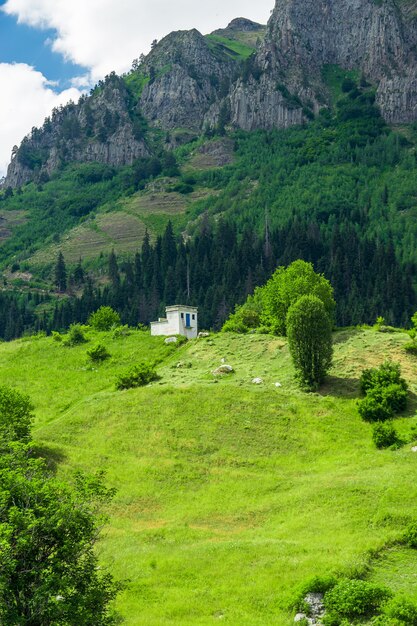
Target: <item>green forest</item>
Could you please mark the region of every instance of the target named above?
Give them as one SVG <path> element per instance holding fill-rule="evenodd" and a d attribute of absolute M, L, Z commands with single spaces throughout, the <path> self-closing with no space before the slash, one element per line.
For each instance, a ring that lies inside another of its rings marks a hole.
<path fill-rule="evenodd" d="M 100 304 L 109 304 L 119 311 L 125 324 L 147 323 L 176 300 L 200 306 L 202 326 L 219 329 L 236 304 L 241 304 L 257 285 L 263 284 L 278 266 L 286 265 L 299 258 L 311 263 L 333 283 L 337 305 L 336 320 L 339 327 L 372 322 L 381 314 L 390 324 L 405 325 L 416 307 L 417 220 L 417 125 L 392 129 L 385 124 L 374 102 L 374 90 L 362 79 L 343 78 L 329 68 L 328 72 L 339 96 L 335 105 L 305 126 L 267 132 L 228 131 L 234 142 L 234 162 L 221 168 L 201 169 L 189 167 L 190 157 L 202 142 L 221 137 L 224 127 L 207 131 L 206 136 L 169 153 L 160 150 L 120 170 L 97 164 L 72 164 L 53 175 L 50 181 L 32 183 L 18 190 L 5 189 L 0 197 L 1 211 L 26 211 L 26 219 L 1 246 L 1 266 L 31 271 L 38 286 L 55 284 L 54 262 L 42 268 L 31 266 L 30 255 L 54 242 L 58 244 L 65 232 L 104 210 L 117 210 L 117 200 L 137 193 L 153 181 L 167 181 L 168 189 L 186 196 L 202 188 L 212 191 L 206 198 L 192 202 L 184 215 L 173 216 L 172 222 L 162 221 L 138 244 L 136 255 L 101 254 L 93 268 L 87 266 L 75 277 L 77 267 L 68 265 L 68 284 L 74 286 L 56 300 L 53 294 L 22 292 L 17 295 L 6 286 L 0 297 L 0 336 L 9 339 L 29 330 L 61 330 L 74 321 L 84 321 Z M 108 275 L 105 285 L 97 283 L 98 273 Z"/>

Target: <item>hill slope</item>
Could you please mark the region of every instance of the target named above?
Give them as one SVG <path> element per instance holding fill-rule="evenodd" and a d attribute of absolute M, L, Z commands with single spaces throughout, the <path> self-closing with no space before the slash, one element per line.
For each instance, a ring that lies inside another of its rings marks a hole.
<path fill-rule="evenodd" d="M 117 603 L 129 626 L 205 625 L 221 619 L 232 626 L 273 624 L 290 625 L 294 618 L 286 606 L 296 586 L 314 574 L 360 570 L 369 559 L 369 554 L 399 536 L 406 525 L 417 517 L 417 489 L 414 478 L 416 458 L 408 445 L 397 451 L 376 451 L 371 441 L 371 426 L 360 420 L 355 405 L 358 394 L 357 378 L 363 367 L 382 362 L 387 356 L 400 360 L 414 395 L 416 389 L 417 363 L 400 350 L 408 335 L 355 330 L 335 334 L 335 365 L 327 384 L 320 394 L 306 395 L 297 390 L 285 340 L 266 336 L 213 335 L 176 349 L 142 332 L 133 332 L 127 337 L 112 338 L 110 332 L 90 336 L 106 344 L 113 357 L 109 363 L 91 369 L 86 360 L 86 345 L 68 349 L 48 338 L 21 340 L 0 346 L 0 380 L 29 392 L 36 406 L 35 437 L 42 451 L 64 476 L 76 469 L 106 470 L 107 482 L 118 489 L 99 549 L 101 559 L 117 576 L 131 581 Z M 372 562 L 370 576 L 415 596 L 414 576 L 415 552 L 390 548 Z M 157 359 L 161 381 L 143 389 L 118 392 L 113 387 L 116 374 L 141 358 Z M 410 437 L 417 424 L 416 405 L 413 394 L 409 413 L 396 421 L 399 432 Z M 215 383 L 211 372 L 223 357 L 235 367 L 236 374 Z M 257 386 L 250 382 L 254 376 L 262 376 L 265 384 Z M 400 582 L 395 575 L 399 567 L 402 574 Z"/>

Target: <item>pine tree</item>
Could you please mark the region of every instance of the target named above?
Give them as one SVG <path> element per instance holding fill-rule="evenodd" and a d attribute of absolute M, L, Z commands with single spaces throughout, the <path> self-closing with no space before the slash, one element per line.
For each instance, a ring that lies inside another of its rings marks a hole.
<path fill-rule="evenodd" d="M 60 252 L 56 263 L 55 270 L 55 284 L 58 290 L 61 292 L 65 291 L 67 286 L 67 274 L 65 262 L 62 252 Z"/>

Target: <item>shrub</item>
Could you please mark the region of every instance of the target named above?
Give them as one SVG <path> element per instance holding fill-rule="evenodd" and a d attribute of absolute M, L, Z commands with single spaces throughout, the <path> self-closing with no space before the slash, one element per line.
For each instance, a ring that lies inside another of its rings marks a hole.
<path fill-rule="evenodd" d="M 370 617 L 378 613 L 383 603 L 391 597 L 391 592 L 387 588 L 361 580 L 345 580 L 340 582 L 332 589 L 325 594 L 324 600 L 325 606 L 329 613 L 342 618 L 348 618 L 353 619 L 357 618 Z"/>
<path fill-rule="evenodd" d="M 52 339 L 57 342 L 62 342 L 62 336 L 59 332 L 55 331 L 52 331 Z"/>
<path fill-rule="evenodd" d="M 389 406 L 390 406 L 394 413 L 398 413 L 405 410 L 407 406 L 408 393 L 406 388 L 399 384 L 393 383 L 383 388 L 381 393 L 382 399 L 386 401 Z"/>
<path fill-rule="evenodd" d="M 85 336 L 83 327 L 79 324 L 71 324 L 69 331 L 63 342 L 67 346 L 72 346 L 81 344 L 87 342 L 87 338 Z"/>
<path fill-rule="evenodd" d="M 101 331 L 109 331 L 112 327 L 120 325 L 120 315 L 109 306 L 101 306 L 98 310 L 91 314 L 88 321 L 89 325 L 95 329 Z"/>
<path fill-rule="evenodd" d="M 403 349 L 409 354 L 414 355 L 412 356 L 417 356 L 417 342 L 413 340 L 404 344 Z"/>
<path fill-rule="evenodd" d="M 403 596 L 398 596 L 391 599 L 384 608 L 384 613 L 389 617 L 399 621 L 401 624 L 405 624 L 408 626 L 417 626 L 417 605 L 407 598 Z"/>
<path fill-rule="evenodd" d="M 304 612 L 307 608 L 306 604 L 304 599 L 308 593 L 319 593 L 324 594 L 331 589 L 337 584 L 337 580 L 334 576 L 328 575 L 326 576 L 316 576 L 308 580 L 299 587 L 296 592 L 293 600 L 291 603 L 291 607 Z"/>
<path fill-rule="evenodd" d="M 222 332 L 228 332 L 245 333 L 252 329 L 258 328 L 260 324 L 260 316 L 262 307 L 258 292 L 256 292 L 254 296 L 248 296 L 247 300 L 243 305 L 236 307 L 235 311 L 226 321 L 222 328 Z"/>
<path fill-rule="evenodd" d="M 31 425 L 33 418 L 33 406 L 28 396 L 7 386 L 0 386 L 0 434 L 8 441 L 16 441 L 27 442 L 30 437 Z"/>
<path fill-rule="evenodd" d="M 124 337 L 130 335 L 129 325 L 125 325 L 121 326 L 118 326 L 112 330 L 112 338 L 115 339 L 120 337 Z"/>
<path fill-rule="evenodd" d="M 382 402 L 379 396 L 376 397 L 374 393 L 370 393 L 363 399 L 358 401 L 357 405 L 358 407 L 358 411 L 363 420 L 369 422 L 384 421 L 393 418 L 393 412 L 391 407 L 386 402 Z"/>
<path fill-rule="evenodd" d="M 116 389 L 121 390 L 143 386 L 148 384 L 153 381 L 158 379 L 159 377 L 156 372 L 153 365 L 143 362 L 142 363 L 135 365 L 128 370 L 125 374 L 121 374 L 117 379 L 116 384 Z"/>
<path fill-rule="evenodd" d="M 374 425 L 373 430 L 372 438 L 375 445 L 378 449 L 386 448 L 397 443 L 398 441 L 398 436 L 396 430 L 391 422 L 387 422 L 385 423 L 378 423 Z"/>
<path fill-rule="evenodd" d="M 413 522 L 415 523 L 410 524 L 406 530 L 404 536 L 404 540 L 405 542 L 410 548 L 417 549 L 417 522 Z"/>
<path fill-rule="evenodd" d="M 111 357 L 111 355 L 103 344 L 97 344 L 87 351 L 87 355 L 91 361 L 96 362 L 102 362 Z"/>
<path fill-rule="evenodd" d="M 401 371 L 399 363 L 394 363 L 390 361 L 386 361 L 378 368 L 367 369 L 363 371 L 360 380 L 361 391 L 366 394 L 372 389 L 376 387 L 385 387 L 391 384 L 397 384 L 403 387 L 403 389 L 407 390 L 408 386 L 405 380 L 401 376 Z"/>

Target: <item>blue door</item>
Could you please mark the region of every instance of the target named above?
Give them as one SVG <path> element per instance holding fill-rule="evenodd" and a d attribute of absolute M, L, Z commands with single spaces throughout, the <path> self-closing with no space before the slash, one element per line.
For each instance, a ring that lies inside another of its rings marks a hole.
<path fill-rule="evenodd" d="M 186 313 L 186 326 L 188 329 L 191 325 L 190 321 L 191 323 L 190 314 L 188 313 Z"/>

